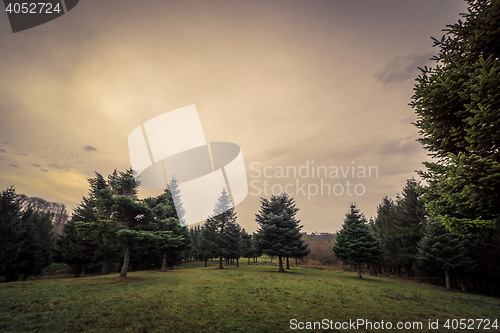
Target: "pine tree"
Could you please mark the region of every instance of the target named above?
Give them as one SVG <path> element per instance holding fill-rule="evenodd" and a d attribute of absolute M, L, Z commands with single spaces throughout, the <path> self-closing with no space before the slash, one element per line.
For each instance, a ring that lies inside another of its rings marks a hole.
<path fill-rule="evenodd" d="M 20 261 L 20 257 L 23 251 L 26 241 L 23 237 L 23 225 L 22 225 L 19 200 L 13 187 L 11 187 L 0 193 L 0 275 L 5 276 L 7 282 L 15 280 L 23 267 L 24 263 Z"/>
<path fill-rule="evenodd" d="M 97 245 L 89 241 L 86 241 L 79 236 L 75 225 L 75 221 L 72 219 L 64 225 L 63 232 L 56 241 L 55 249 L 56 249 L 55 261 L 65 263 L 71 267 L 72 267 L 75 277 L 78 277 L 85 265 L 93 259 L 97 250 Z"/>
<path fill-rule="evenodd" d="M 209 224 L 205 223 L 200 230 L 200 236 L 198 246 L 198 254 L 201 259 L 205 261 L 205 267 L 209 266 L 208 265 L 208 259 L 212 258 L 218 255 L 217 248 L 215 241 L 216 237 L 217 237 L 216 232 L 216 226 L 214 222 Z"/>
<path fill-rule="evenodd" d="M 194 258 L 196 260 L 201 260 L 201 256 L 199 254 L 200 235 L 201 231 L 201 227 L 199 225 L 189 228 L 189 233 L 193 243 L 191 248 L 189 252 L 189 257 L 190 259 Z"/>
<path fill-rule="evenodd" d="M 458 269 L 473 269 L 475 262 L 470 258 L 469 249 L 465 240 L 463 240 L 452 234 L 444 227 L 429 222 L 426 227 L 425 234 L 418 245 L 418 253 L 416 257 L 419 266 L 434 271 L 445 271 L 446 289 L 451 289 L 450 285 L 449 272 Z"/>
<path fill-rule="evenodd" d="M 377 263 L 381 261 L 383 251 L 379 240 L 374 237 L 370 230 L 365 217 L 356 207 L 355 204 L 351 204 L 349 213 L 347 214 L 342 227 L 336 238 L 336 244 L 332 247 L 336 257 L 340 258 L 346 264 L 355 264 L 358 269 L 358 278 L 362 279 L 361 270 L 362 263 Z"/>
<path fill-rule="evenodd" d="M 85 246 L 92 248 L 93 254 L 92 260 L 102 261 L 102 274 L 106 274 L 109 272 L 108 263 L 118 255 L 121 249 L 119 241 L 115 233 L 121 228 L 117 221 L 112 217 L 114 200 L 116 194 L 124 191 L 117 187 L 118 179 L 118 172 L 115 170 L 112 175 L 108 176 L 108 181 L 100 174 L 96 172 L 95 177 L 86 179 L 89 181 L 90 188 L 88 196 L 83 198 L 82 201 L 74 211 L 70 220 L 75 226 L 78 236 L 80 245 L 85 244 Z M 115 184 L 113 190 L 111 183 Z"/>
<path fill-rule="evenodd" d="M 226 239 L 227 239 L 226 258 L 236 260 L 236 266 L 239 267 L 239 259 L 241 256 L 241 228 L 236 221 L 229 222 L 225 231 Z"/>
<path fill-rule="evenodd" d="M 439 48 L 438 55 L 433 58 L 436 62 L 436 67 L 423 69 L 417 80 L 411 105 L 415 110 L 418 117 L 415 125 L 419 128 L 421 136 L 419 140 L 435 159 L 431 162 L 423 162 L 428 170 L 418 172 L 429 184 L 423 197 L 429 214 L 433 216 L 437 223 L 445 226 L 456 235 L 465 236 L 486 236 L 499 233 L 500 227 L 500 197 L 497 192 L 500 187 L 500 107 L 500 46 L 500 2 L 488 0 L 467 0 L 469 13 L 463 14 L 465 20 L 449 26 L 441 40 L 434 39 L 434 45 Z"/>
<path fill-rule="evenodd" d="M 183 259 L 184 251 L 190 249 L 192 244 L 192 240 L 186 226 L 181 225 L 178 218 L 177 211 L 174 205 L 174 200 L 170 189 L 165 189 L 163 194 L 156 197 L 145 198 L 143 201 L 150 210 L 153 219 L 152 222 L 152 228 L 153 232 L 151 237 L 156 239 L 150 245 L 150 250 L 160 250 L 162 257 L 162 266 L 161 271 L 166 271 L 167 263 L 171 268 L 176 261 Z"/>
<path fill-rule="evenodd" d="M 30 275 L 37 275 L 41 273 L 43 269 L 50 264 L 53 256 L 54 244 L 52 229 L 52 223 L 49 214 L 37 214 L 30 205 L 23 208 L 20 203 L 20 199 L 16 194 L 14 188 L 11 187 L 1 193 L 0 198 L 0 275 L 4 275 L 7 281 L 14 281 L 23 275 L 23 280 Z"/>
<path fill-rule="evenodd" d="M 374 235 L 380 240 L 384 253 L 383 264 L 387 267 L 395 268 L 398 262 L 397 259 L 398 252 L 395 229 L 397 216 L 396 213 L 396 203 L 391 199 L 385 196 L 377 208 L 377 214 L 373 228 Z"/>
<path fill-rule="evenodd" d="M 415 257 L 418 251 L 417 247 L 418 243 L 423 236 L 424 224 L 426 220 L 426 213 L 423 202 L 419 193 L 420 187 L 419 182 L 413 179 L 409 179 L 402 191 L 401 197 L 397 200 L 395 225 L 394 226 L 391 241 L 395 243 L 396 253 L 396 264 L 405 267 L 407 274 L 412 275 L 412 268 L 415 261 Z"/>
<path fill-rule="evenodd" d="M 186 226 L 187 224 L 185 218 L 186 212 L 184 207 L 183 206 L 182 199 L 179 187 L 177 177 L 173 176 L 168 185 L 168 190 L 170 191 L 172 199 L 176 209 L 178 221 L 182 224 L 180 225 Z"/>
<path fill-rule="evenodd" d="M 278 256 L 279 262 L 279 272 L 284 272 L 283 265 L 283 258 L 292 257 L 300 257 L 310 252 L 304 244 L 300 232 L 302 226 L 299 225 L 300 221 L 295 218 L 298 208 L 296 208 L 293 198 L 290 198 L 287 193 L 277 195 L 272 195 L 270 200 L 261 198 L 261 207 L 259 212 L 256 216 L 256 220 L 260 226 L 257 239 L 261 250 L 268 255 L 274 256 Z"/>
<path fill-rule="evenodd" d="M 252 236 L 252 249 L 254 257 L 254 262 L 257 262 L 257 258 L 261 256 L 262 256 L 263 253 L 261 244 L 259 240 L 259 234 L 257 233 L 253 233 Z"/>
<path fill-rule="evenodd" d="M 27 240 L 19 259 L 23 263 L 23 267 L 20 271 L 23 276 L 23 280 L 30 275 L 39 275 L 45 267 L 51 264 L 54 252 L 54 240 L 52 230 L 52 224 L 50 214 L 38 214 L 29 206 L 22 214 L 21 218 L 23 226 L 23 238 Z"/>
<path fill-rule="evenodd" d="M 228 257 L 232 239 L 228 235 L 228 229 L 231 228 L 230 225 L 236 224 L 236 214 L 232 206 L 230 197 L 224 188 L 215 206 L 211 217 L 206 220 L 205 225 L 205 233 L 207 237 L 206 239 L 207 245 L 212 246 L 219 257 L 219 269 L 223 269 L 223 257 Z"/>
<path fill-rule="evenodd" d="M 152 240 L 152 233 L 153 225 L 151 225 L 151 213 L 147 205 L 140 201 L 136 198 L 128 195 L 117 195 L 114 200 L 113 211 L 113 218 L 123 227 L 115 233 L 117 237 L 125 249 L 124 260 L 121 272 L 119 277 L 126 278 L 130 261 L 130 255 L 134 246 L 142 245 Z M 168 237 L 168 233 L 164 233 L 163 237 Z"/>
<path fill-rule="evenodd" d="M 241 256 L 248 259 L 248 263 L 250 266 L 250 259 L 256 256 L 254 254 L 254 250 L 252 247 L 252 236 L 247 233 L 244 229 L 242 229 L 241 236 Z"/>

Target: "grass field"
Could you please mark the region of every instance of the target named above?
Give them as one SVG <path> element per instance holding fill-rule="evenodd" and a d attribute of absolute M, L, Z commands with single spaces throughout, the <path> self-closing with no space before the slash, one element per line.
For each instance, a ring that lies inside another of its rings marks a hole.
<path fill-rule="evenodd" d="M 390 321 L 394 326 L 398 322 L 422 322 L 423 329 L 393 330 L 400 332 L 429 332 L 428 321 L 439 320 L 439 331 L 452 332 L 442 326 L 447 319 L 500 319 L 500 299 L 445 290 L 441 288 L 386 278 L 367 276 L 362 280 L 358 280 L 355 273 L 351 273 L 294 268 L 288 274 L 277 273 L 277 267 L 242 263 L 239 268 L 231 266 L 223 270 L 195 265 L 190 268 L 161 273 L 156 271 L 134 272 L 125 280 L 113 275 L 79 278 L 35 280 L 0 284 L 0 332 L 7 332 L 282 332 L 299 331 L 290 329 L 290 320 L 295 318 L 299 322 L 312 322 L 326 319 L 339 322 L 366 318 L 372 322 Z M 482 331 L 477 329 L 478 322 L 474 322 L 475 332 Z M 363 326 L 356 332 L 366 332 Z M 491 328 L 488 332 L 499 331 Z"/>

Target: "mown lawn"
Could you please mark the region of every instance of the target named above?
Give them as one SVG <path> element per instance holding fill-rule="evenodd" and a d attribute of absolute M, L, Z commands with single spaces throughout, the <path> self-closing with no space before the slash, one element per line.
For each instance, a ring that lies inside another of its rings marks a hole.
<path fill-rule="evenodd" d="M 285 274 L 275 272 L 277 267 L 242 263 L 239 268 L 231 266 L 223 270 L 201 267 L 164 272 L 131 272 L 128 279 L 124 280 L 115 275 L 79 278 L 25 281 L 0 284 L 0 332 L 291 332 L 290 321 L 312 322 L 326 319 L 340 322 L 359 319 L 365 319 L 375 322 L 423 322 L 423 330 L 393 330 L 400 332 L 428 332 L 428 321 L 439 320 L 439 331 L 452 332 L 442 326 L 446 319 L 500 319 L 500 299 L 445 290 L 441 288 L 384 278 L 368 276 L 361 280 L 356 279 L 356 274 L 296 268 Z M 357 332 L 367 331 L 361 327 Z M 499 331 L 491 328 L 489 332 Z"/>

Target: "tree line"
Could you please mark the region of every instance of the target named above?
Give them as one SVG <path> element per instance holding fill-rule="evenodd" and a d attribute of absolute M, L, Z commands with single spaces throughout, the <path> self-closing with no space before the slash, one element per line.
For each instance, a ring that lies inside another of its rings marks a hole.
<path fill-rule="evenodd" d="M 462 15 L 464 19 L 447 26 L 446 33 L 441 39 L 432 38 L 439 53 L 432 58 L 436 66 L 421 68 L 410 104 L 417 114 L 416 126 L 420 134 L 419 140 L 433 159 L 423 163 L 427 170 L 417 171 L 425 182 L 425 187 L 412 180 L 408 181 L 400 196 L 393 200 L 386 197 L 378 207 L 376 219 L 369 224 L 356 208 L 352 207 L 337 238 L 335 253 L 347 263 L 361 264 L 369 262 L 380 269 L 401 275 L 412 276 L 416 273 L 438 279 L 443 276 L 446 287 L 467 288 L 472 285 L 473 290 L 500 296 L 500 135 L 500 43 L 500 2 L 487 0 L 467 0 L 468 12 Z M 370 255 L 351 248 L 356 242 L 364 246 Z"/>
<path fill-rule="evenodd" d="M 283 260 L 289 269 L 289 258 L 302 258 L 310 252 L 301 238 L 299 221 L 295 217 L 297 210 L 293 199 L 283 194 L 266 199 L 262 198 L 262 208 L 255 218 L 261 228 L 250 236 L 239 224 L 229 194 L 223 190 L 210 217 L 202 225 L 189 229 L 182 223 L 185 213 L 180 192 L 175 178 L 170 181 L 168 189 L 158 196 L 139 199 L 137 195 L 138 186 L 130 169 L 125 171 L 115 171 L 106 178 L 97 172 L 94 177 L 88 178 L 89 192 L 75 209 L 59 236 L 51 231 L 53 226 L 49 214 L 34 210 L 31 205 L 23 205 L 26 197 L 17 195 L 12 187 L 1 193 L 0 204 L 1 251 L 2 264 L 0 273 L 7 282 L 39 274 L 52 262 L 65 263 L 71 267 L 75 276 L 84 275 L 86 271 L 99 269 L 102 274 L 120 270 L 120 276 L 125 278 L 130 269 L 159 269 L 163 271 L 185 261 L 203 260 L 206 266 L 209 259 L 219 258 L 219 269 L 235 262 L 237 267 L 241 257 L 255 260 L 264 253 L 279 257 L 279 272 L 284 271 Z"/>
<path fill-rule="evenodd" d="M 435 221 L 426 210 L 422 193 L 424 189 L 415 179 L 410 179 L 395 200 L 385 197 L 377 208 L 377 216 L 369 222 L 353 203 L 338 234 L 333 248 L 334 254 L 346 264 L 356 266 L 360 278 L 362 268 L 368 268 L 372 274 L 389 274 L 429 280 L 435 282 L 442 281 L 447 288 L 468 289 L 484 293 L 500 295 L 500 285 L 497 280 L 500 273 L 499 265 L 498 238 L 492 237 L 459 237 Z"/>
<path fill-rule="evenodd" d="M 297 209 L 294 200 L 285 193 L 278 195 L 272 195 L 270 199 L 262 198 L 260 211 L 256 215 L 256 220 L 260 228 L 250 236 L 236 221 L 236 215 L 231 205 L 230 198 L 226 191 L 223 191 L 214 210 L 213 215 L 203 225 L 190 229 L 195 244 L 194 248 L 193 257 L 200 260 L 205 260 L 205 267 L 209 258 L 219 257 L 219 268 L 223 269 L 223 258 L 227 264 L 234 262 L 239 266 L 239 257 L 247 258 L 249 265 L 251 259 L 255 260 L 263 254 L 278 258 L 279 272 L 285 272 L 284 262 L 286 259 L 286 268 L 290 269 L 289 258 L 302 258 L 308 255 L 310 251 L 301 236 L 301 229 L 300 220 L 296 219 Z"/>

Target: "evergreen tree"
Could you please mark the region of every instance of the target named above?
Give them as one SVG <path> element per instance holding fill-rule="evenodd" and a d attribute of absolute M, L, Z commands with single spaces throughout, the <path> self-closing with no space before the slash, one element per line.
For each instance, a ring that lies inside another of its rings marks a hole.
<path fill-rule="evenodd" d="M 261 256 L 262 256 L 263 253 L 261 244 L 259 240 L 259 234 L 257 233 L 253 233 L 252 236 L 252 250 L 254 257 L 254 262 L 257 262 L 257 258 Z"/>
<path fill-rule="evenodd" d="M 250 259 L 254 257 L 255 257 L 254 252 L 254 250 L 252 246 L 252 236 L 247 233 L 244 229 L 242 229 L 241 236 L 241 256 L 248 259 L 248 263 L 250 266 Z"/>
<path fill-rule="evenodd" d="M 218 255 L 217 248 L 215 241 L 217 236 L 216 231 L 216 223 L 211 223 L 209 224 L 205 223 L 200 230 L 200 234 L 198 246 L 198 254 L 201 259 L 205 261 L 205 267 L 209 266 L 208 265 L 208 259 L 212 258 Z"/>
<path fill-rule="evenodd" d="M 121 226 L 121 229 L 116 232 L 117 237 L 125 250 L 124 260 L 120 276 L 126 279 L 130 261 L 130 256 L 131 252 L 135 246 L 140 246 L 152 241 L 154 236 L 151 232 L 154 228 L 151 213 L 147 205 L 140 201 L 135 197 L 127 195 L 119 195 L 114 198 L 113 213 L 113 219 L 117 221 Z M 167 238 L 170 232 L 163 232 L 161 237 Z"/>
<path fill-rule="evenodd" d="M 300 230 L 303 227 L 299 225 L 300 220 L 296 220 L 295 216 L 298 210 L 295 205 L 293 198 L 290 198 L 287 193 L 277 195 L 272 195 L 270 200 L 261 198 L 261 207 L 259 212 L 256 216 L 256 220 L 260 226 L 257 237 L 259 246 L 263 253 L 273 256 L 278 256 L 279 262 L 279 272 L 284 272 L 283 265 L 283 258 L 301 256 L 309 251 L 301 238 Z"/>
<path fill-rule="evenodd" d="M 201 228 L 199 225 L 192 227 L 189 229 L 189 233 L 193 243 L 191 248 L 189 252 L 189 256 L 190 258 L 194 258 L 196 260 L 200 260 L 202 259 L 199 253 L 200 239 Z"/>
<path fill-rule="evenodd" d="M 239 259 L 241 256 L 241 228 L 236 221 L 229 222 L 225 231 L 226 239 L 227 239 L 226 258 L 236 260 L 236 266 L 239 267 Z"/>
<path fill-rule="evenodd" d="M 396 252 L 396 264 L 404 267 L 408 275 L 412 275 L 412 268 L 415 261 L 415 257 L 418 251 L 417 247 L 418 243 L 423 236 L 424 224 L 426 220 L 426 213 L 423 202 L 419 193 L 420 186 L 418 181 L 410 178 L 402 191 L 402 195 L 397 200 L 395 225 L 393 229 L 393 233 L 391 240 L 394 244 Z"/>
<path fill-rule="evenodd" d="M 121 247 L 118 239 L 115 235 L 120 228 L 119 222 L 112 218 L 113 212 L 112 208 L 114 203 L 115 195 L 123 190 L 117 188 L 118 179 L 118 174 L 116 170 L 109 176 L 107 181 L 101 174 L 96 172 L 95 177 L 86 179 L 89 181 L 90 188 L 88 196 L 83 198 L 82 201 L 74 211 L 70 221 L 74 224 L 80 238 L 77 242 L 82 246 L 83 244 L 93 251 L 93 260 L 101 261 L 102 265 L 102 274 L 106 274 L 109 272 L 108 265 L 110 261 L 116 257 L 121 252 Z M 115 184 L 113 190 L 111 183 Z"/>
<path fill-rule="evenodd" d="M 0 193 L 0 274 L 6 278 L 6 282 L 12 281 L 16 279 L 20 271 L 23 267 L 24 263 L 20 261 L 20 258 L 24 248 L 26 241 L 23 237 L 23 227 L 20 215 L 20 207 L 18 198 L 13 187 L 11 187 Z"/>
<path fill-rule="evenodd" d="M 23 210 L 20 203 L 20 199 L 16 194 L 14 188 L 11 187 L 1 193 L 0 198 L 0 275 L 5 276 L 7 282 L 16 280 L 23 275 L 23 280 L 30 275 L 37 275 L 41 273 L 43 269 L 51 263 L 54 248 L 53 243 L 52 223 L 49 214 L 39 214 L 33 210 L 32 206 L 26 206 Z"/>
<path fill-rule="evenodd" d="M 62 234 L 56 241 L 56 249 L 55 262 L 63 262 L 72 267 L 75 277 L 78 277 L 87 263 L 93 259 L 96 251 L 98 250 L 96 245 L 79 237 L 75 224 L 75 222 L 72 218 L 68 223 L 64 225 Z"/>
<path fill-rule="evenodd" d="M 398 263 L 397 259 L 398 255 L 395 226 L 397 217 L 396 212 L 396 203 L 391 199 L 387 197 L 384 197 L 381 204 L 377 208 L 377 215 L 373 227 L 374 234 L 381 242 L 382 248 L 384 251 L 383 263 L 388 267 L 396 267 Z"/>
<path fill-rule="evenodd" d="M 232 241 L 228 235 L 228 229 L 230 225 L 236 224 L 236 214 L 232 206 L 230 197 L 224 188 L 214 208 L 212 216 L 206 220 L 204 238 L 207 245 L 213 247 L 219 257 L 219 269 L 223 269 L 222 257 L 226 257 L 230 254 L 229 249 Z"/>
<path fill-rule="evenodd" d="M 166 271 L 167 263 L 171 268 L 176 261 L 183 259 L 184 251 L 189 250 L 192 244 L 192 240 L 187 227 L 180 224 L 175 206 L 173 197 L 170 189 L 165 189 L 164 193 L 156 197 L 144 199 L 144 202 L 151 211 L 154 227 L 152 237 L 157 238 L 151 245 L 151 249 L 158 249 L 162 255 L 162 271 Z"/>
<path fill-rule="evenodd" d="M 424 163 L 428 170 L 419 174 L 429 183 L 423 196 L 429 214 L 433 216 L 437 223 L 445 226 L 456 235 L 466 236 L 496 234 L 500 228 L 500 197 L 497 192 L 500 187 L 500 107 L 500 43 L 500 2 L 488 0 L 467 0 L 469 13 L 463 14 L 465 20 L 449 26 L 441 40 L 434 39 L 434 45 L 439 48 L 438 55 L 433 58 L 436 62 L 436 67 L 423 69 L 422 74 L 418 77 L 411 105 L 416 111 L 418 118 L 416 124 L 422 136 L 419 140 L 436 160 Z"/>
<path fill-rule="evenodd" d="M 170 191 L 177 213 L 177 217 L 182 226 L 187 226 L 185 218 L 186 212 L 184 207 L 183 206 L 182 199 L 179 187 L 177 181 L 178 183 L 177 177 L 173 176 L 168 185 L 168 190 Z"/>
<path fill-rule="evenodd" d="M 289 262 L 289 258 L 301 259 L 305 257 L 310 254 L 311 251 L 305 243 L 302 237 L 302 235 L 299 231 L 299 233 L 294 233 L 290 242 L 289 245 L 293 249 L 290 254 L 286 257 L 287 265 L 286 269 L 290 269 Z"/>
<path fill-rule="evenodd" d="M 458 269 L 474 269 L 474 263 L 469 254 L 469 248 L 465 240 L 461 240 L 456 236 L 452 234 L 444 227 L 429 222 L 426 227 L 425 234 L 418 245 L 418 253 L 416 257 L 419 266 L 434 271 L 444 271 L 447 289 L 451 289 L 450 285 L 449 272 Z"/>
<path fill-rule="evenodd" d="M 88 180 L 91 186 L 89 198 L 84 198 L 82 203 L 77 209 L 74 218 L 79 237 L 98 245 L 103 255 L 103 272 L 105 272 L 105 260 L 111 251 L 115 249 L 125 249 L 123 265 L 120 276 L 126 278 L 130 262 L 131 251 L 134 247 L 141 246 L 151 247 L 153 243 L 166 243 L 170 240 L 175 241 L 172 235 L 172 231 L 166 230 L 157 230 L 161 219 L 156 219 L 155 214 L 167 214 L 158 210 L 154 210 L 148 205 L 148 201 L 142 201 L 137 198 L 137 185 L 133 176 L 133 171 L 130 169 L 123 172 L 115 170 L 107 179 L 96 173 L 96 177 Z M 172 215 L 175 211 L 172 204 L 170 209 Z"/>
<path fill-rule="evenodd" d="M 154 233 L 157 238 L 155 245 L 160 251 L 162 254 L 162 266 L 161 271 L 166 271 L 167 263 L 172 270 L 174 263 L 183 259 L 184 259 L 184 252 L 192 247 L 192 240 L 187 227 L 181 225 L 177 219 L 172 217 L 157 223 L 160 227 L 157 227 L 158 231 Z M 169 233 L 165 233 L 166 230 Z"/>
<path fill-rule="evenodd" d="M 379 263 L 382 259 L 382 248 L 379 240 L 374 237 L 370 230 L 365 217 L 356 207 L 355 204 L 351 204 L 350 211 L 346 216 L 342 228 L 336 238 L 336 244 L 332 247 L 336 257 L 340 258 L 346 264 L 355 264 L 358 269 L 358 278 L 362 279 L 361 270 L 362 263 Z"/>
<path fill-rule="evenodd" d="M 20 272 L 23 276 L 23 280 L 30 275 L 39 275 L 45 267 L 49 266 L 52 262 L 52 258 L 54 253 L 54 240 L 52 230 L 52 224 L 50 214 L 46 213 L 41 215 L 37 213 L 29 206 L 23 213 L 21 218 L 23 226 L 23 237 L 26 241 L 25 245 L 19 259 L 24 264 Z"/>

